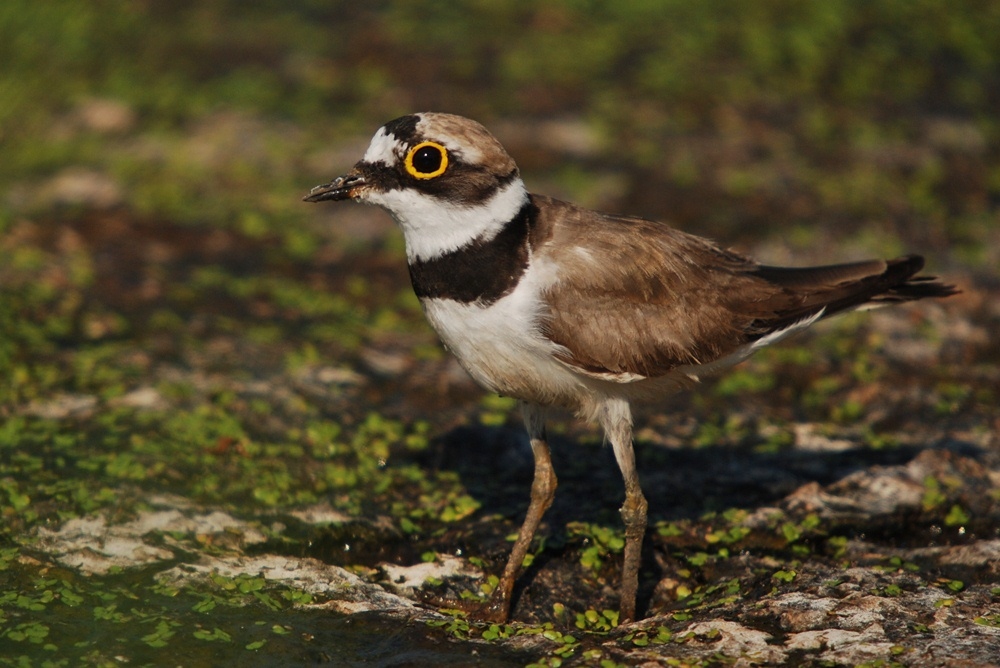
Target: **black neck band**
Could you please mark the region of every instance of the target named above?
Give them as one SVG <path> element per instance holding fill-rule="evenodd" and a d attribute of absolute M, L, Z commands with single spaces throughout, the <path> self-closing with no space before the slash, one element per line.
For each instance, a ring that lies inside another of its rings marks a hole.
<path fill-rule="evenodd" d="M 429 260 L 418 260 L 408 266 L 414 290 L 418 297 L 448 299 L 464 303 L 477 302 L 482 305 L 489 305 L 513 291 L 525 270 L 529 260 L 529 237 L 537 219 L 537 208 L 529 198 L 513 218 L 493 237 L 487 240 L 479 238 L 456 250 Z"/>

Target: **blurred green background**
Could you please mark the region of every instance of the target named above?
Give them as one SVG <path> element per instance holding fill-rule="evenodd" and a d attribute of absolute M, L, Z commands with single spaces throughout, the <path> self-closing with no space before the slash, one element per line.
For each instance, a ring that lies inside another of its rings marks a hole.
<path fill-rule="evenodd" d="M 867 328 L 848 318 L 748 363 L 715 388 L 660 408 L 641 440 L 772 452 L 796 443 L 795 424 L 817 424 L 861 448 L 924 447 L 963 429 L 985 442 L 996 406 L 996 270 L 1000 257 L 1000 5 L 992 0 L 555 1 L 485 0 L 388 2 L 184 0 L 4 0 L 0 5 L 0 665 L 156 663 L 170 633 L 193 663 L 224 665 L 248 656 L 310 656 L 330 617 L 306 607 L 293 623 L 287 613 L 312 595 L 280 587 L 256 597 L 263 580 L 163 587 L 150 570 L 84 578 L 37 548 L 40 532 L 86 514 L 118 521 L 149 511 L 153 494 L 232 513 L 268 535 L 270 553 L 313 556 L 369 575 L 372 564 L 472 546 L 483 559 L 502 554 L 528 485 L 488 509 L 505 522 L 472 521 L 492 497 L 422 453 L 457 424 L 503 425 L 514 402 L 477 394 L 427 329 L 408 284 L 400 237 L 383 212 L 347 205 L 307 206 L 300 197 L 353 165 L 380 124 L 402 114 L 433 109 L 471 116 L 495 132 L 519 164 L 530 189 L 597 208 L 662 219 L 776 263 L 804 264 L 910 252 L 927 254 L 929 270 L 959 283 L 966 293 L 904 326 Z M 569 434 L 587 454 L 578 458 L 577 494 L 618 532 L 613 500 L 621 485 L 612 467 L 595 484 L 586 459 L 602 457 L 598 436 L 584 430 Z M 324 503 L 349 517 L 385 517 L 390 530 L 305 526 L 275 512 Z M 184 548 L 177 562 L 243 552 L 173 532 Z M 696 517 L 708 506 L 698 496 L 680 510 L 661 502 L 655 513 Z M 235 655 L 214 654 L 213 623 L 230 635 Z M 243 610 L 219 622 L 214 606 Z M 269 533 L 275 515 L 291 529 Z"/>
<path fill-rule="evenodd" d="M 165 223 L 234 227 L 256 235 L 275 230 L 306 247 L 317 217 L 335 223 L 334 215 L 299 204 L 299 194 L 351 165 L 376 127 L 400 114 L 436 109 L 468 115 L 497 130 L 535 188 L 604 208 L 669 219 L 686 228 L 736 243 L 772 234 L 808 245 L 816 232 L 837 237 L 882 231 L 924 250 L 957 253 L 961 260 L 980 264 L 997 256 L 984 247 L 984 227 L 996 227 L 1000 187 L 1000 39 L 1000 5 L 989 0 L 954 2 L 928 0 L 709 2 L 544 2 L 495 1 L 368 3 L 303 1 L 70 2 L 9 0 L 0 9 L 1 226 L 63 207 L 122 206 Z"/>
<path fill-rule="evenodd" d="M 756 254 L 765 262 L 804 264 L 910 252 L 927 253 L 932 271 L 992 276 L 1000 258 L 1000 4 L 991 1 L 765 2 L 413 2 L 59 1 L 8 0 L 0 6 L 0 322 L 0 373 L 14 382 L 0 386 L 0 405 L 10 406 L 58 391 L 95 389 L 52 357 L 80 343 L 151 337 L 201 312 L 212 325 L 190 335 L 195 342 L 220 329 L 298 345 L 300 359 L 340 359 L 378 328 L 426 331 L 403 277 L 401 241 L 383 212 L 358 207 L 306 205 L 299 200 L 309 188 L 342 173 L 360 157 L 373 131 L 388 119 L 422 109 L 472 116 L 493 129 L 519 163 L 530 189 L 605 210 L 658 218 Z M 331 278 L 353 270 L 343 258 L 375 251 L 389 253 L 389 288 Z M 290 279 L 287 266 L 313 265 L 309 280 Z M 301 315 L 292 324 L 268 321 L 277 310 Z M 238 266 L 216 254 L 235 247 Z M 247 304 L 261 294 L 278 307 Z"/>

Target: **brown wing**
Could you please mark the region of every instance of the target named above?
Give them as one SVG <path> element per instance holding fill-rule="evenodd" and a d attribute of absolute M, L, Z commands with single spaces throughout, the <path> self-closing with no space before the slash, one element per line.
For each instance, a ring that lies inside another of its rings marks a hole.
<path fill-rule="evenodd" d="M 823 311 L 824 316 L 872 302 L 898 301 L 950 294 L 955 290 L 925 278 L 910 279 L 923 265 L 920 257 L 801 269 L 768 267 L 662 224 L 639 219 L 596 214 L 552 199 L 533 196 L 543 206 L 534 255 L 552 260 L 559 268 L 559 278 L 544 295 L 549 309 L 544 323 L 546 336 L 566 349 L 561 361 L 592 373 L 660 376 L 681 365 L 711 363 L 760 338 Z"/>

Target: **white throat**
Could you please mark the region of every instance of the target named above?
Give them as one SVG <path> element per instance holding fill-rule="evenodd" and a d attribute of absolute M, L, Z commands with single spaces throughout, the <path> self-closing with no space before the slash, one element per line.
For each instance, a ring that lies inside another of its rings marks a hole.
<path fill-rule="evenodd" d="M 522 180 L 517 178 L 495 193 L 489 200 L 477 205 L 454 204 L 412 189 L 399 189 L 368 194 L 367 201 L 387 209 L 403 231 L 408 259 L 411 263 L 422 260 L 426 261 L 458 249 L 478 238 L 489 240 L 517 215 L 527 200 L 528 195 Z"/>

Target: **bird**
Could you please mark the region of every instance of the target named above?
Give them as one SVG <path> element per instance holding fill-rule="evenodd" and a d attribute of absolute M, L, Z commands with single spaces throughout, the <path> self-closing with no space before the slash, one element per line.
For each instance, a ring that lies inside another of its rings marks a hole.
<path fill-rule="evenodd" d="M 632 440 L 632 403 L 662 400 L 742 361 L 758 350 L 837 313 L 956 294 L 957 288 L 920 274 L 925 260 L 917 255 L 811 267 L 772 267 L 662 222 L 595 211 L 528 191 L 513 158 L 486 128 L 474 120 L 448 113 L 424 112 L 399 117 L 378 128 L 363 156 L 347 173 L 312 189 L 303 199 L 309 202 L 352 200 L 386 209 L 402 231 L 410 279 L 428 322 L 471 377 L 486 390 L 518 399 L 535 461 L 528 509 L 497 586 L 477 614 L 483 621 L 506 622 L 510 616 L 514 586 L 531 541 L 554 498 L 557 482 L 546 437 L 546 414 L 551 409 L 567 409 L 602 428 L 624 480 L 625 499 L 620 511 L 626 533 L 620 585 L 619 623 L 636 620 L 636 595 L 648 506 L 639 481 Z"/>

